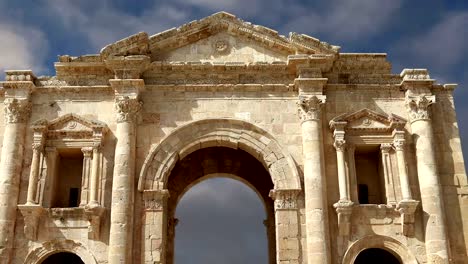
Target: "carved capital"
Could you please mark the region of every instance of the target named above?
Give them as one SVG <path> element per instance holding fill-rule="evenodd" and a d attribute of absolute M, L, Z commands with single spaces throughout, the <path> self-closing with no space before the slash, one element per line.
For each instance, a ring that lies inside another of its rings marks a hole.
<path fill-rule="evenodd" d="M 145 190 L 143 193 L 144 207 L 146 211 L 163 211 L 166 206 L 167 202 L 168 197 L 169 199 L 169 194 L 168 190 Z"/>
<path fill-rule="evenodd" d="M 385 144 L 381 144 L 380 147 L 382 153 L 389 153 L 392 148 L 392 145 L 388 143 L 383 143 Z"/>
<path fill-rule="evenodd" d="M 24 233 L 26 238 L 30 240 L 35 241 L 37 240 L 38 231 L 38 227 L 40 219 L 45 212 L 44 208 L 42 206 L 38 205 L 18 205 L 18 208 L 24 218 Z"/>
<path fill-rule="evenodd" d="M 31 111 L 31 103 L 26 99 L 7 98 L 4 102 L 5 106 L 4 110 L 5 112 L 5 119 L 6 123 L 23 123 L 27 122 L 28 119 Z"/>
<path fill-rule="evenodd" d="M 300 190 L 271 190 L 269 195 L 274 201 L 274 206 L 275 210 L 283 210 L 298 209 L 297 199 L 300 192 Z"/>
<path fill-rule="evenodd" d="M 298 113 L 300 118 L 304 123 L 304 121 L 315 120 L 319 120 L 321 116 L 321 109 L 322 107 L 325 103 L 325 96 L 320 96 L 318 97 L 314 95 L 315 96 L 300 96 L 299 98 L 299 102 L 297 103 L 298 107 Z"/>
<path fill-rule="evenodd" d="M 115 101 L 115 108 L 117 115 L 117 121 L 118 123 L 127 122 L 134 122 L 139 111 L 141 110 L 142 106 L 142 102 L 141 102 L 136 98 L 131 98 L 127 96 L 122 96 L 124 97 L 117 98 Z"/>
<path fill-rule="evenodd" d="M 414 215 L 417 208 L 419 204 L 419 201 L 413 200 L 403 200 L 398 203 L 396 210 L 400 213 L 401 217 L 402 233 L 406 236 L 410 236 L 414 234 L 414 224 L 415 220 Z"/>
<path fill-rule="evenodd" d="M 394 147 L 396 151 L 403 151 L 404 149 L 405 144 L 405 140 L 403 139 L 395 139 L 393 143 L 393 147 Z"/>
<path fill-rule="evenodd" d="M 433 95 L 430 96 L 426 95 L 420 95 L 418 96 L 407 96 L 406 101 L 406 106 L 408 113 L 410 117 L 410 121 L 413 122 L 419 120 L 428 120 L 430 119 L 429 114 L 429 106 L 434 103 L 435 103 L 435 96 Z"/>
<path fill-rule="evenodd" d="M 32 149 L 34 153 L 35 154 L 39 154 L 43 149 L 43 144 L 41 143 L 36 142 L 31 144 L 32 148 Z"/>
<path fill-rule="evenodd" d="M 354 204 L 352 201 L 346 200 L 340 200 L 332 206 L 335 208 L 335 209 L 338 216 L 338 223 L 339 235 L 342 236 L 346 236 L 350 235 L 351 225 L 351 217 L 353 209 Z"/>
<path fill-rule="evenodd" d="M 81 149 L 81 150 L 83 154 L 84 158 L 91 158 L 93 152 L 93 148 L 91 147 L 84 147 L 82 148 Z"/>
<path fill-rule="evenodd" d="M 336 151 L 339 151 L 344 152 L 346 147 L 346 141 L 343 139 L 335 139 L 333 146 L 335 147 Z"/>

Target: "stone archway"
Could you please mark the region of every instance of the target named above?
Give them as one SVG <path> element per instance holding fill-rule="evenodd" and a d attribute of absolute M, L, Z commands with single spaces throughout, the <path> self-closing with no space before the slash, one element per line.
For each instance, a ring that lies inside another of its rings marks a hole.
<path fill-rule="evenodd" d="M 37 264 L 41 263 L 50 256 L 57 253 L 63 252 L 67 252 L 72 253 L 79 257 L 85 264 L 97 264 L 96 260 L 89 250 L 82 245 L 81 243 L 70 240 L 54 240 L 52 241 L 44 242 L 42 245 L 32 250 L 25 259 L 24 264 Z"/>
<path fill-rule="evenodd" d="M 299 213 L 297 200 L 301 191 L 301 183 L 296 165 L 292 158 L 268 132 L 252 124 L 241 120 L 231 119 L 204 119 L 187 124 L 177 129 L 163 139 L 160 144 L 153 147 L 145 160 L 138 183 L 138 189 L 143 192 L 144 208 L 142 252 L 142 257 L 145 261 L 157 263 L 166 263 L 166 251 L 173 245 L 168 245 L 168 232 L 171 228 L 171 221 L 168 209 L 168 200 L 171 194 L 168 188 L 168 182 L 169 176 L 178 162 L 196 151 L 208 148 L 226 148 L 243 151 L 261 164 L 271 180 L 272 186 L 269 196 L 274 199 L 273 207 L 275 223 L 275 241 L 276 261 L 295 260 L 299 261 L 301 257 Z M 296 243 L 297 245 L 293 253 L 288 247 Z"/>
<path fill-rule="evenodd" d="M 406 246 L 399 241 L 393 238 L 385 236 L 375 235 L 369 235 L 371 236 L 366 236 L 354 242 L 348 249 L 345 254 L 343 259 L 342 264 L 354 264 L 359 254 L 365 250 L 373 248 L 374 249 L 381 249 L 389 252 L 403 263 L 408 264 L 418 264 L 417 260 L 412 253 L 408 250 Z"/>

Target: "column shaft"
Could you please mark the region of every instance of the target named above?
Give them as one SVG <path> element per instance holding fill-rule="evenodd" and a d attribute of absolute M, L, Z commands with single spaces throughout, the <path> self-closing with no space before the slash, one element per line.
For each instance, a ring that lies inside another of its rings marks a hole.
<path fill-rule="evenodd" d="M 34 144 L 32 145 L 33 151 L 33 155 L 31 165 L 31 169 L 29 177 L 28 187 L 27 198 L 27 204 L 36 204 L 37 183 L 38 179 L 40 160 L 40 148 L 43 147 L 39 144 Z"/>
<path fill-rule="evenodd" d="M 340 200 L 345 201 L 349 201 L 348 187 L 348 183 L 346 173 L 345 163 L 344 150 L 340 150 L 338 149 L 336 150 L 337 158 L 338 174 L 339 188 Z"/>
<path fill-rule="evenodd" d="M 134 172 L 135 150 L 135 128 L 133 122 L 117 122 L 116 136 L 117 142 L 115 152 L 114 171 L 112 189 L 111 221 L 109 244 L 109 264 L 126 263 L 132 263 L 131 257 L 132 249 L 133 236 L 132 236 L 133 218 L 134 190 Z"/>
<path fill-rule="evenodd" d="M 92 169 L 90 183 L 90 195 L 89 204 L 93 206 L 95 206 L 99 205 L 98 198 L 99 168 L 100 158 L 100 154 L 99 147 L 95 147 L 93 148 Z"/>
<path fill-rule="evenodd" d="M 304 162 L 304 180 L 305 196 L 306 224 L 308 263 L 329 263 L 329 246 L 327 224 L 327 220 L 326 199 L 324 191 L 326 187 L 323 162 L 323 151 L 321 129 L 321 125 L 320 120 L 309 120 L 302 123 L 303 152 Z"/>
<path fill-rule="evenodd" d="M 20 173 L 23 157 L 23 151 L 25 127 L 25 123 L 7 123 L 5 127 L 0 165 L 0 263 L 10 263 L 14 237 L 14 230 L 16 218 L 17 202 L 19 191 L 19 181 Z"/>
<path fill-rule="evenodd" d="M 434 149 L 433 147 L 435 143 L 433 137 L 432 126 L 429 119 L 419 119 L 411 123 L 412 132 L 416 137 L 416 148 L 417 166 L 420 189 L 422 206 L 424 213 L 426 251 L 429 263 L 448 263 L 448 244 L 445 224 L 443 202 L 443 195 L 438 176 Z"/>
<path fill-rule="evenodd" d="M 401 187 L 402 197 L 403 200 L 413 200 L 410 187 L 409 183 L 409 179 L 406 166 L 405 154 L 403 148 L 404 147 L 396 147 L 396 151 L 398 167 L 400 183 Z"/>

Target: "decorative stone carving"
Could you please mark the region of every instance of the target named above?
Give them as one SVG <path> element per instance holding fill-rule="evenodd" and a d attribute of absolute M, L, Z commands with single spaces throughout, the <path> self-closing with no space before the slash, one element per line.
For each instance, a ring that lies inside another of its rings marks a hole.
<path fill-rule="evenodd" d="M 105 211 L 105 208 L 100 206 L 90 207 L 91 206 L 86 206 L 84 212 L 89 222 L 88 225 L 88 238 L 94 240 L 98 240 L 100 236 L 100 230 L 101 220 L 103 215 Z"/>
<path fill-rule="evenodd" d="M 352 213 L 354 203 L 352 201 L 346 200 L 341 200 L 336 203 L 333 206 L 335 209 L 338 216 L 338 223 L 339 235 L 342 236 L 346 236 L 350 235 L 351 224 L 351 220 L 350 220 Z"/>
<path fill-rule="evenodd" d="M 333 144 L 333 145 L 337 151 L 344 152 L 346 147 L 346 140 L 342 139 L 335 139 L 334 143 Z"/>
<path fill-rule="evenodd" d="M 398 203 L 396 210 L 401 214 L 401 219 L 402 231 L 403 235 L 407 236 L 411 236 L 414 235 L 414 224 L 415 220 L 414 215 L 417 208 L 419 204 L 419 201 L 413 200 L 403 200 Z"/>
<path fill-rule="evenodd" d="M 428 109 L 431 104 L 435 103 L 435 96 L 433 95 L 421 95 L 417 96 L 407 96 L 406 101 L 406 105 L 408 113 L 410 117 L 411 122 L 413 122 L 419 120 L 429 120 L 430 118 Z"/>
<path fill-rule="evenodd" d="M 275 210 L 285 210 L 296 209 L 298 208 L 297 201 L 300 190 L 271 190 L 269 195 L 274 201 L 274 206 Z"/>
<path fill-rule="evenodd" d="M 142 106 L 142 102 L 141 102 L 136 98 L 131 98 L 127 96 L 122 96 L 124 97 L 118 98 L 115 101 L 115 107 L 117 114 L 117 121 L 118 123 L 125 122 L 134 122 L 138 113 L 141 110 Z"/>
<path fill-rule="evenodd" d="M 146 190 L 143 192 L 144 206 L 145 210 L 148 211 L 161 211 L 165 208 L 169 194 L 168 190 Z"/>
<path fill-rule="evenodd" d="M 298 107 L 298 112 L 299 116 L 302 121 L 302 122 L 312 120 L 319 120 L 321 115 L 321 109 L 322 107 L 325 103 L 325 96 L 318 96 L 320 97 L 313 95 L 315 96 L 300 96 L 299 98 L 299 102 L 297 103 Z"/>
<path fill-rule="evenodd" d="M 5 106 L 5 119 L 6 123 L 25 123 L 29 117 L 29 115 L 31 111 L 31 103 L 26 99 L 7 98 L 4 102 Z"/>
<path fill-rule="evenodd" d="M 38 225 L 42 216 L 43 215 L 45 211 L 43 207 L 39 205 L 18 205 L 18 208 L 24 218 L 24 234 L 26 238 L 30 240 L 35 241 L 37 240 L 38 230 Z"/>

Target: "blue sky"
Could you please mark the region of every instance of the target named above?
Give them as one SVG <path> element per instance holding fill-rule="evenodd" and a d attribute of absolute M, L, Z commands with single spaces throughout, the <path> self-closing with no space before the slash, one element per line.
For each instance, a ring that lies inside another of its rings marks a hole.
<path fill-rule="evenodd" d="M 35 1 L 17 0 L 0 0 L 0 37 L 0 70 L 11 69 L 31 69 L 38 75 L 54 75 L 53 62 L 57 61 L 57 55 L 78 55 L 99 53 L 100 49 L 106 45 L 132 34 L 143 31 L 153 34 L 209 15 L 222 10 L 232 13 L 245 20 L 278 30 L 282 34 L 286 35 L 291 31 L 307 34 L 341 47 L 341 52 L 386 52 L 393 66 L 393 73 L 400 73 L 403 68 L 429 68 L 432 77 L 443 83 L 458 83 L 459 86 L 455 92 L 455 99 L 465 156 L 468 150 L 468 1 L 464 0 L 439 1 L 435 0 L 418 1 L 388 0 L 383 1 L 369 0 L 339 0 L 317 1 L 281 0 L 163 0 L 159 1 L 89 0 L 39 0 Z"/>

